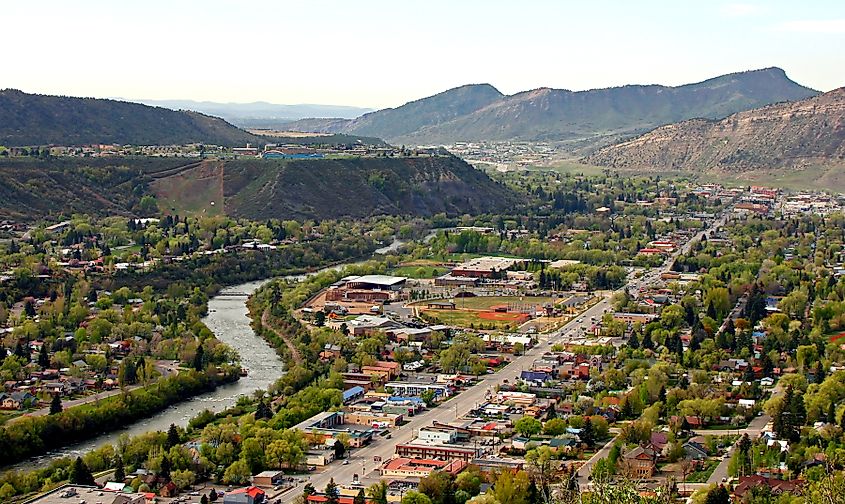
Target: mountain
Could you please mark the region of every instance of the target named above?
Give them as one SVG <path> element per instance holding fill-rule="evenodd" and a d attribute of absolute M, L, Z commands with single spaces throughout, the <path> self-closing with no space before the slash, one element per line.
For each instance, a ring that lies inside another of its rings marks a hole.
<path fill-rule="evenodd" d="M 451 89 L 426 98 L 413 101 L 396 108 L 389 108 L 369 113 L 352 120 L 344 120 L 336 118 L 320 119 L 311 118 L 291 123 L 289 127 L 296 131 L 304 131 L 310 128 L 317 132 L 348 132 L 368 136 L 376 136 L 382 138 L 398 138 L 412 134 L 421 129 L 442 124 L 477 111 L 502 99 L 505 96 L 490 84 L 472 84 Z"/>
<path fill-rule="evenodd" d="M 804 100 L 776 104 L 734 114 L 720 120 L 696 119 L 660 127 L 639 137 L 600 149 L 584 159 L 587 163 L 619 168 L 671 170 L 739 174 L 746 172 L 775 171 L 785 172 L 816 167 L 834 167 L 841 173 L 845 163 L 845 87 Z"/>
<path fill-rule="evenodd" d="M 276 104 L 261 101 L 248 103 L 222 103 L 207 101 L 179 100 L 153 100 L 142 99 L 133 101 L 152 106 L 163 107 L 175 110 L 190 110 L 209 115 L 220 117 L 236 125 L 244 127 L 261 127 L 261 124 L 272 124 L 280 122 L 286 122 L 311 117 L 333 117 L 351 119 L 371 111 L 372 109 L 348 106 L 311 104 L 298 104 L 294 105 Z"/>
<path fill-rule="evenodd" d="M 580 141 L 586 139 L 596 143 L 644 132 L 660 125 L 698 117 L 716 119 L 740 111 L 773 103 L 808 98 L 818 93 L 791 81 L 781 68 L 768 68 L 722 76 L 697 83 L 674 87 L 655 85 L 635 85 L 575 92 L 561 89 L 541 88 L 504 97 L 490 85 L 465 86 L 395 108 L 372 112 L 354 120 L 319 123 L 312 120 L 288 125 L 294 129 L 305 127 L 322 127 L 322 131 L 354 133 L 381 137 L 394 144 L 424 144 L 490 140 L 494 141 L 517 140 Z"/>
<path fill-rule="evenodd" d="M 195 142 L 231 146 L 251 142 L 255 144 L 266 143 L 263 139 L 233 126 L 221 119 L 194 112 L 179 111 L 116 100 L 28 94 L 18 90 L 6 89 L 0 91 L 0 145 L 15 146 L 54 144 L 63 145 L 74 145 L 104 143 L 151 145 L 187 144 Z"/>
<path fill-rule="evenodd" d="M 426 216 L 442 212 L 454 215 L 500 212 L 518 205 L 518 198 L 511 190 L 454 156 L 358 158 L 310 160 L 264 160 L 258 159 L 189 161 L 178 158 L 133 157 L 87 158 L 0 158 L 0 217 L 26 221 L 43 219 L 60 220 L 76 212 L 102 216 L 125 215 L 142 215 L 141 200 L 145 195 L 155 196 L 160 209 L 181 214 L 222 214 L 255 219 L 280 218 L 323 219 L 341 217 L 363 218 L 379 214 Z"/>

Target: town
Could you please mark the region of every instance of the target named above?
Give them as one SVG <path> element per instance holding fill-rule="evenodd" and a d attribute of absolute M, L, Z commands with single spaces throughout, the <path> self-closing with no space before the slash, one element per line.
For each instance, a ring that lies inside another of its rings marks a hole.
<path fill-rule="evenodd" d="M 218 286 L 249 279 L 277 255 L 291 274 L 367 254 L 394 240 L 370 261 L 267 282 L 246 301 L 256 332 L 280 352 L 287 371 L 273 386 L 222 411 L 203 411 L 186 426 L 174 425 L 158 439 L 133 438 L 118 452 L 110 445 L 75 459 L 60 459 L 30 478 L 70 478 L 67 484 L 38 483 L 48 491 L 28 502 L 196 502 L 433 502 L 446 491 L 461 503 L 493 494 L 499 502 L 523 502 L 513 495 L 537 492 L 563 499 L 573 492 L 603 492 L 612 483 L 655 495 L 691 497 L 723 487 L 740 502 L 755 491 L 786 495 L 806 488 L 837 461 L 833 452 L 809 448 L 841 438 L 842 333 L 843 196 L 765 188 L 642 180 L 634 198 L 626 184 L 607 177 L 568 177 L 540 171 L 530 177 L 502 173 L 504 183 L 526 184 L 544 207 L 575 212 L 562 221 L 554 214 L 532 220 L 509 216 L 415 222 L 413 231 L 399 218 L 386 217 L 365 223 L 327 222 L 308 226 L 282 221 L 255 222 L 162 215 L 140 219 L 78 217 L 34 227 L 10 220 L 2 222 L 3 346 L 9 350 L 2 364 L 4 429 L 10 443 L 24 425 L 52 425 L 81 407 L 103 417 L 103 429 L 130 420 L 115 404 L 133 414 L 152 414 L 161 405 L 250 376 L 239 355 L 205 326 L 210 296 L 241 294 Z M 17 473 L 6 473 L 0 492 L 6 498 L 31 492 Z M 10 452 L 22 457 L 39 452 L 24 443 Z M 336 253 L 306 260 L 306 251 L 328 248 Z M 174 392 L 157 400 L 146 394 L 164 389 Z M 78 435 L 71 425 L 54 424 L 72 437 Z M 578 188 L 574 196 L 562 196 L 567 184 Z"/>

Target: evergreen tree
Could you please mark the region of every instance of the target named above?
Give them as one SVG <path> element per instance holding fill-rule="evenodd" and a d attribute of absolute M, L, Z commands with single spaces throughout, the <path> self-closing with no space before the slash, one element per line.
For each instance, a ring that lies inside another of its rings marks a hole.
<path fill-rule="evenodd" d="M 591 420 L 589 416 L 584 417 L 584 427 L 582 428 L 579 436 L 582 442 L 588 447 L 592 447 L 595 442 L 595 435 L 593 427 Z"/>
<path fill-rule="evenodd" d="M 339 504 L 339 492 L 338 487 L 333 478 L 331 478 L 329 483 L 326 486 L 324 492 L 327 498 L 326 503 L 329 504 Z"/>
<path fill-rule="evenodd" d="M 196 371 L 202 371 L 205 369 L 204 362 L 205 359 L 204 354 L 204 349 L 201 342 L 199 343 L 193 360 L 193 366 Z"/>
<path fill-rule="evenodd" d="M 267 419 L 272 418 L 273 414 L 268 404 L 264 400 L 260 400 L 258 404 L 256 409 L 255 416 L 256 419 Z"/>
<path fill-rule="evenodd" d="M 645 331 L 642 342 L 642 347 L 645 349 L 653 349 L 654 345 L 650 335 L 650 331 Z"/>
<path fill-rule="evenodd" d="M 60 394 L 54 394 L 51 400 L 50 407 L 50 412 L 49 410 L 50 415 L 54 415 L 60 413 L 63 409 L 62 402 Z"/>
<path fill-rule="evenodd" d="M 640 345 L 638 338 L 636 333 L 632 333 L 632 334 L 628 342 L 628 346 L 632 349 L 638 349 Z"/>
<path fill-rule="evenodd" d="M 355 496 L 353 500 L 353 504 L 366 504 L 366 499 L 365 495 L 364 490 L 365 489 L 361 488 L 356 496 Z"/>
<path fill-rule="evenodd" d="M 120 482 L 124 482 L 126 478 L 124 465 L 122 457 L 118 455 L 115 460 L 115 465 L 114 480 Z"/>
<path fill-rule="evenodd" d="M 170 477 L 171 464 L 169 460 L 168 455 L 165 453 L 162 458 L 158 475 L 168 481 Z"/>
<path fill-rule="evenodd" d="M 38 361 L 38 365 L 43 369 L 49 368 L 50 364 L 49 354 L 47 348 L 46 342 L 41 345 L 39 353 Z"/>
<path fill-rule="evenodd" d="M 87 485 L 92 486 L 96 484 L 92 474 L 87 466 L 84 462 L 81 457 L 77 457 L 72 464 L 68 475 L 69 483 L 77 485 Z"/>
<path fill-rule="evenodd" d="M 168 430 L 166 440 L 164 446 L 167 451 L 174 446 L 180 445 L 180 436 L 177 428 L 175 424 L 171 423 Z"/>

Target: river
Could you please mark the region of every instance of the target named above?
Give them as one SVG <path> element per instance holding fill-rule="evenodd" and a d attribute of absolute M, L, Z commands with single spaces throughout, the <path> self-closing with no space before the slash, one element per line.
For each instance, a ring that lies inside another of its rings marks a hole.
<path fill-rule="evenodd" d="M 251 326 L 246 305 L 247 297 L 271 279 L 264 279 L 226 287 L 208 301 L 208 314 L 202 320 L 218 339 L 235 349 L 240 356 L 241 366 L 248 369 L 248 374 L 236 382 L 223 385 L 212 391 L 174 405 L 150 417 L 131 424 L 124 429 L 110 432 L 3 468 L 4 472 L 11 469 L 23 470 L 46 466 L 51 461 L 59 457 L 81 455 L 107 444 L 115 444 L 122 434 L 133 436 L 156 430 L 165 431 L 172 424 L 182 426 L 204 409 L 219 412 L 235 404 L 241 395 L 250 395 L 258 389 L 267 390 L 284 372 L 284 363 L 273 348 L 262 338 L 255 334 Z M 286 279 L 299 281 L 309 276 L 323 271 L 340 269 L 355 262 L 351 261 L 306 274 L 285 276 Z M 376 250 L 373 255 L 397 251 L 405 242 L 395 238 L 390 244 Z"/>

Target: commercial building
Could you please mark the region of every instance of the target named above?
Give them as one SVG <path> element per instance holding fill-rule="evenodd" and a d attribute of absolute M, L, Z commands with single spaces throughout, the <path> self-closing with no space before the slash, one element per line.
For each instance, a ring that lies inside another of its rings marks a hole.
<path fill-rule="evenodd" d="M 460 460 L 469 461 L 477 457 L 482 453 L 482 449 L 474 447 L 451 445 L 447 446 L 434 444 L 426 444 L 413 442 L 406 444 L 397 444 L 395 452 L 397 456 L 409 458 L 437 459 L 444 460 Z"/>
<path fill-rule="evenodd" d="M 435 470 L 449 473 L 454 475 L 458 473 L 467 466 L 467 462 L 463 460 L 451 460 L 453 461 L 399 457 L 392 459 L 385 463 L 381 470 L 381 476 L 399 478 L 421 478 L 429 476 Z"/>

